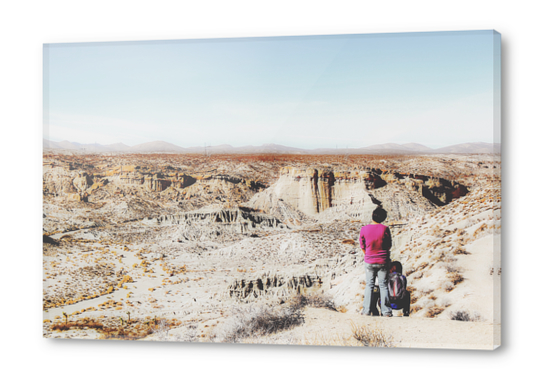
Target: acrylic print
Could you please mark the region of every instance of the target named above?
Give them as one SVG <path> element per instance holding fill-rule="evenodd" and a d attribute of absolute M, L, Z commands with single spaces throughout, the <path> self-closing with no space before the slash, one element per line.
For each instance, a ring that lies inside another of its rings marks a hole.
<path fill-rule="evenodd" d="M 401 348 L 492 349 L 500 345 L 500 235 L 501 231 L 500 78 L 500 35 L 493 31 L 443 32 L 118 42 L 45 44 L 44 49 L 43 231 L 43 335 L 47 338 L 101 339 L 174 342 L 303 345 Z"/>

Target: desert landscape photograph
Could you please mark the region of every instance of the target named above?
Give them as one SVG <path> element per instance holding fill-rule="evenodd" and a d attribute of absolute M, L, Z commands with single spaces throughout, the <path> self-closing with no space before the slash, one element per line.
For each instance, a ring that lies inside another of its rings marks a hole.
<path fill-rule="evenodd" d="M 501 345 L 501 161 L 500 126 L 500 35 L 494 31 L 370 34 L 88 43 L 44 44 L 43 213 L 43 338 L 214 343 L 493 350 Z M 360 246 L 360 229 L 374 222 L 374 209 L 386 210 L 385 222 L 391 234 L 390 261 L 401 263 L 407 297 L 385 318 L 382 305 L 375 297 L 376 315 L 363 310 L 367 277 L 364 246 Z"/>

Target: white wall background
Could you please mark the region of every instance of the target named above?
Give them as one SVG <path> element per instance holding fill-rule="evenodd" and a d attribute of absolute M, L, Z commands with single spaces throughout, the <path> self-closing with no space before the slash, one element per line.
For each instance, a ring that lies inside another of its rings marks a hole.
<path fill-rule="evenodd" d="M 0 186 L 2 206 L 0 250 L 1 280 L 0 342 L 2 349 L 0 369 L 3 377 L 78 378 L 113 377 L 125 378 L 154 377 L 310 377 L 352 377 L 388 375 L 411 378 L 499 377 L 530 372 L 539 363 L 540 297 L 533 299 L 527 292 L 535 277 L 522 278 L 522 274 L 531 270 L 539 274 L 540 246 L 537 219 L 540 208 L 537 200 L 540 178 L 537 166 L 540 150 L 538 141 L 541 77 L 539 14 L 534 1 L 456 0 L 452 2 L 424 0 L 352 1 L 285 0 L 265 1 L 234 0 L 166 1 L 102 1 L 82 2 L 50 0 L 4 2 L 0 9 L 0 110 L 2 169 Z M 503 276 L 503 346 L 495 352 L 396 349 L 391 350 L 340 348 L 169 344 L 90 341 L 52 341 L 41 338 L 41 195 L 42 43 L 97 41 L 320 34 L 461 30 L 468 29 L 495 29 L 503 34 L 503 197 L 504 201 Z"/>

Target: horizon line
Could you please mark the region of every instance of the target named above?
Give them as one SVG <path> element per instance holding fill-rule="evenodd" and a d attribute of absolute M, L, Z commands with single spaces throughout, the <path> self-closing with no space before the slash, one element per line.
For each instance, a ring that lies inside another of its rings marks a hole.
<path fill-rule="evenodd" d="M 173 145 L 176 147 L 185 149 L 204 148 L 209 148 L 227 146 L 234 148 L 253 147 L 276 146 L 301 150 L 336 150 L 365 149 L 381 145 L 389 145 L 387 144 L 402 146 L 413 144 L 419 145 L 432 150 L 436 150 L 448 147 L 466 144 L 489 144 L 498 145 L 502 142 L 484 142 L 486 141 L 464 142 L 456 143 L 439 147 L 433 147 L 417 142 L 408 142 L 404 143 L 390 142 L 375 143 L 370 145 L 354 147 L 346 146 L 324 147 L 302 148 L 300 147 L 275 143 L 265 143 L 258 145 L 249 145 L 251 144 L 235 146 L 227 143 L 209 145 L 205 144 L 201 145 L 184 147 L 176 144 L 175 143 L 162 140 L 155 140 L 132 145 L 128 145 L 123 142 L 117 142 L 104 144 L 96 142 L 90 143 L 84 143 L 75 141 L 63 140 L 57 141 L 43 137 L 43 140 L 55 143 L 59 143 L 66 142 L 81 145 L 94 145 L 106 147 L 106 146 L 117 145 L 121 144 L 129 148 L 146 144 L 155 143 L 165 143 Z"/>

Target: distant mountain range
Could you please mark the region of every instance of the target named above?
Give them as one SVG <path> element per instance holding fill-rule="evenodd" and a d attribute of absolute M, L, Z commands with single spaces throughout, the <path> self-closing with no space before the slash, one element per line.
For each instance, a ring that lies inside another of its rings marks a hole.
<path fill-rule="evenodd" d="M 332 148 L 304 149 L 274 144 L 266 144 L 259 146 L 250 146 L 234 147 L 230 145 L 222 145 L 202 147 L 193 147 L 185 148 L 163 141 L 156 141 L 130 146 L 120 143 L 104 145 L 98 144 L 83 144 L 69 141 L 55 142 L 43 138 L 43 149 L 50 149 L 71 150 L 81 152 L 95 152 L 99 153 L 108 152 L 149 153 L 156 152 L 189 153 L 232 154 L 260 154 L 264 153 L 287 154 L 410 154 L 477 154 L 500 153 L 501 143 L 486 143 L 482 142 L 458 144 L 437 149 L 433 149 L 423 145 L 415 143 L 398 144 L 392 143 L 380 144 L 359 148 Z"/>

